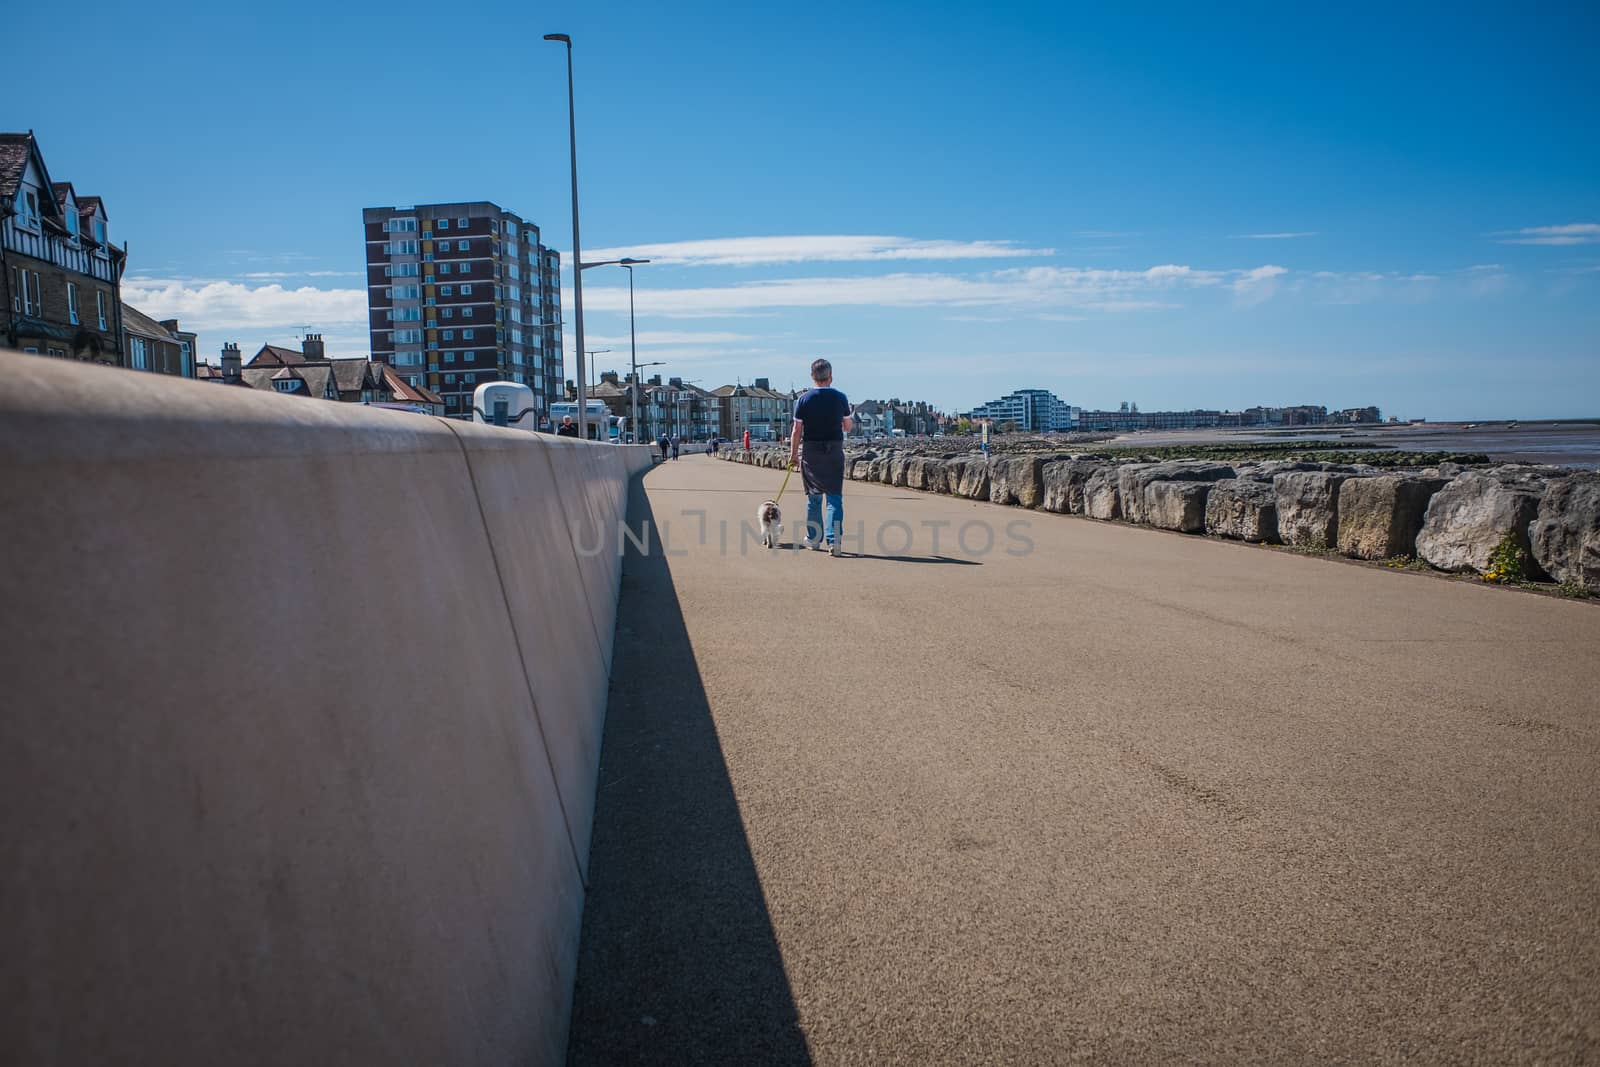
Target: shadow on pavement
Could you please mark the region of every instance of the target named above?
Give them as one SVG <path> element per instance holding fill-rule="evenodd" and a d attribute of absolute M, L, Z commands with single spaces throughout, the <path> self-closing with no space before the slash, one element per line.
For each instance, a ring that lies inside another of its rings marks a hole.
<path fill-rule="evenodd" d="M 568 1054 L 568 1064 L 664 1063 L 811 1063 L 698 668 L 664 556 L 639 554 L 630 542 L 624 564 L 613 676 L 604 733 L 593 838 Z M 655 520 L 639 478 L 630 487 L 629 524 Z"/>

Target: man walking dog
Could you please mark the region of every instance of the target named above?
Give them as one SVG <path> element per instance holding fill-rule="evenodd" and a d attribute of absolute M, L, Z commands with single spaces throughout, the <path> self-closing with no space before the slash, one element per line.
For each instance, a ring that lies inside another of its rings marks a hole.
<path fill-rule="evenodd" d="M 807 499 L 806 544 L 820 551 L 825 540 L 831 556 L 843 555 L 840 541 L 842 525 L 842 485 L 844 478 L 844 436 L 852 427 L 851 409 L 845 394 L 832 387 L 832 366 L 826 359 L 816 359 L 810 367 L 814 387 L 801 396 L 795 406 L 789 460 L 790 467 L 799 463 Z M 826 527 L 823 523 L 824 497 L 827 505 Z"/>

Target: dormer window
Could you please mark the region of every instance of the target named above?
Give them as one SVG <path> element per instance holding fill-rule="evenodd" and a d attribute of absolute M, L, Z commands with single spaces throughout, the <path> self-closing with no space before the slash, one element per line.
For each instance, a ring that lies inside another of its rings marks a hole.
<path fill-rule="evenodd" d="M 106 222 L 101 219 L 96 219 L 94 226 L 94 238 L 98 243 L 102 245 L 106 244 Z"/>
<path fill-rule="evenodd" d="M 31 190 L 24 190 L 21 218 L 21 224 L 30 229 L 36 229 L 39 225 L 38 201 L 36 193 Z"/>
<path fill-rule="evenodd" d="M 76 238 L 79 233 L 79 221 L 76 212 L 69 203 L 65 215 L 65 222 L 67 230 L 72 237 Z"/>

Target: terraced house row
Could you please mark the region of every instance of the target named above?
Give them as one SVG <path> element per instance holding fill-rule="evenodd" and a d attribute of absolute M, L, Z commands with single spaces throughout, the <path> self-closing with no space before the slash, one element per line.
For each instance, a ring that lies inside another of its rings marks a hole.
<path fill-rule="evenodd" d="M 0 133 L 0 304 L 6 311 L 0 345 L 43 356 L 68 358 L 184 377 L 193 377 L 195 334 L 180 330 L 176 319 L 157 321 L 122 303 L 120 285 L 127 260 L 127 248 L 111 242 L 107 209 L 101 197 L 80 193 L 70 181 L 53 181 L 34 133 Z"/>

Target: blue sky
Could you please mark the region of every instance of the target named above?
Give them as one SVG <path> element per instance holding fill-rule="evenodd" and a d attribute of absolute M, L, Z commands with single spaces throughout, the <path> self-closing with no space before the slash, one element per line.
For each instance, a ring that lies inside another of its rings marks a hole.
<path fill-rule="evenodd" d="M 106 198 L 114 237 L 131 245 L 127 299 L 155 316 L 179 315 L 213 359 L 222 341 L 293 343 L 302 323 L 325 332 L 336 355 L 365 355 L 362 206 L 489 198 L 541 224 L 548 244 L 570 248 L 564 53 L 543 32 L 574 36 L 585 258 L 639 253 L 658 261 L 637 273 L 640 358 L 709 387 L 758 376 L 798 385 L 811 358 L 826 354 L 851 395 L 914 398 L 961 409 L 1019 387 L 1044 387 L 1083 407 L 1238 407 L 1261 403 L 1376 404 L 1401 417 L 1600 416 L 1600 65 L 1592 61 L 1600 20 L 1593 5 L 1396 12 L 1374 5 L 1334 12 L 1281 4 L 1207 15 L 1191 5 L 1118 11 L 1053 4 L 499 4 L 289 4 L 258 14 L 198 4 L 78 5 L 71 16 L 72 63 L 50 46 L 10 50 L 0 129 L 36 129 L 54 178 Z M 603 368 L 627 359 L 626 277 L 604 268 L 585 274 L 586 328 Z M 7 14 L 13 41 L 60 38 L 59 14 L 37 3 Z"/>

